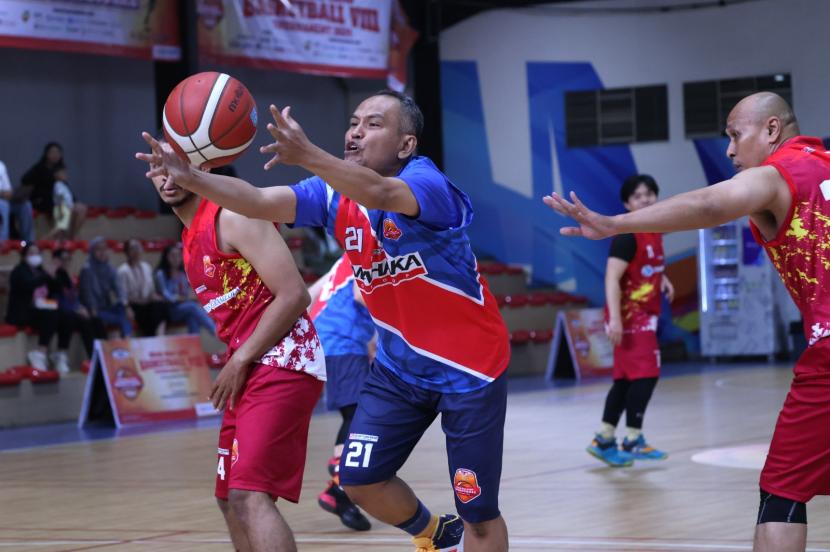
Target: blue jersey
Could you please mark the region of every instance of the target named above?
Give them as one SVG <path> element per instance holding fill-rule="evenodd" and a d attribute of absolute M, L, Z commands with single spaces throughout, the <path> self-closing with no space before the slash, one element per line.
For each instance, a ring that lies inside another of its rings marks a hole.
<path fill-rule="evenodd" d="M 292 186 L 297 198 L 295 226 L 324 226 L 344 249 L 351 265 L 352 273 L 378 330 L 377 361 L 408 383 L 435 391 L 450 393 L 470 391 L 488 385 L 504 371 L 509 361 L 508 334 L 494 298 L 478 269 L 465 229 L 470 224 L 473 214 L 470 199 L 425 157 L 413 157 L 397 175 L 410 187 L 419 205 L 419 216 L 414 218 L 399 213 L 367 209 L 339 193 L 316 176 Z"/>
<path fill-rule="evenodd" d="M 368 356 L 367 345 L 375 333 L 374 324 L 365 306 L 354 300 L 354 280 L 348 259 L 343 255 L 324 277 L 320 294 L 310 308 L 310 314 L 323 347 L 325 356 L 357 355 Z"/>

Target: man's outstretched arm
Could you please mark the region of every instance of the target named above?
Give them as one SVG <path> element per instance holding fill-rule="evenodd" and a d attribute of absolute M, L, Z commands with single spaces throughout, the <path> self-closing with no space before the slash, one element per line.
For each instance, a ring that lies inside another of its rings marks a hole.
<path fill-rule="evenodd" d="M 571 192 L 572 203 L 555 194 L 544 198 L 545 203 L 560 214 L 572 218 L 578 223 L 579 227 L 564 227 L 559 231 L 564 235 L 600 239 L 619 233 L 648 232 L 669 232 L 712 227 L 746 215 L 756 215 L 769 212 L 781 212 L 780 203 L 787 201 L 789 191 L 786 183 L 774 167 L 759 167 L 745 170 L 731 179 L 717 184 L 678 195 L 643 209 L 610 217 L 591 211 Z"/>
<path fill-rule="evenodd" d="M 248 217 L 278 222 L 291 223 L 296 219 L 296 195 L 288 186 L 279 186 L 258 188 L 239 178 L 211 174 L 194 167 L 180 158 L 168 144 L 158 142 L 148 132 L 141 135 L 151 148 L 150 154 L 142 152 L 136 153 L 136 158 L 150 164 L 150 170 L 145 174 L 149 178 L 160 175 L 166 175 L 174 184 L 191 191 L 225 208 Z"/>

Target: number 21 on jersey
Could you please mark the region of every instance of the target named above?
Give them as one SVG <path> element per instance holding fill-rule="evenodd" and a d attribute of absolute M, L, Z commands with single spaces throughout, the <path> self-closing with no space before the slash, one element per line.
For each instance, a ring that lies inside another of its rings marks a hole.
<path fill-rule="evenodd" d="M 351 226 L 346 228 L 344 243 L 346 251 L 362 251 L 363 247 L 363 235 L 364 229 Z"/>

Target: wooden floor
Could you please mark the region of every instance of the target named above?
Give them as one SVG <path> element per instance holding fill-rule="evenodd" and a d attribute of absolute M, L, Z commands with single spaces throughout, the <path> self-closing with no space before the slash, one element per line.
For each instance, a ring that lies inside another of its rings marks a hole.
<path fill-rule="evenodd" d="M 629 469 L 615 470 L 603 466 L 584 452 L 600 416 L 607 382 L 564 388 L 512 393 L 509 398 L 501 502 L 514 551 L 712 551 L 749 550 L 758 501 L 758 470 L 700 464 L 691 456 L 709 449 L 767 444 L 790 379 L 789 370 L 760 365 L 666 378 L 658 386 L 647 417 L 646 434 L 653 443 L 671 452 L 669 460 L 657 463 L 642 462 Z M 222 520 L 212 498 L 217 428 L 202 428 L 0 453 L 0 550 L 29 551 L 111 550 L 136 551 L 215 551 L 231 549 Z M 316 507 L 316 496 L 326 481 L 324 467 L 339 420 L 335 415 L 323 414 L 312 419 L 309 456 L 300 505 L 278 504 L 294 530 L 301 552 L 412 551 L 409 541 L 396 530 L 377 522 L 371 532 L 358 534 L 342 528 L 337 519 Z M 401 473 L 433 511 L 451 510 L 452 502 L 440 425 L 434 423 Z M 830 550 L 830 502 L 822 496 L 809 504 L 809 550 Z"/>

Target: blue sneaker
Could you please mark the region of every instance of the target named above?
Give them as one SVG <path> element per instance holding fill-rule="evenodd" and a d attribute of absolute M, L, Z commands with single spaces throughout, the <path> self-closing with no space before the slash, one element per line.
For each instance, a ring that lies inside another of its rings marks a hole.
<path fill-rule="evenodd" d="M 439 519 L 438 525 L 431 539 L 427 537 L 413 538 L 413 543 L 415 546 L 415 552 L 463 552 L 463 533 L 464 527 L 463 522 L 458 515 L 444 514 Z"/>
<path fill-rule="evenodd" d="M 630 467 L 633 463 L 633 459 L 632 455 L 625 451 L 618 449 L 614 438 L 607 439 L 598 434 L 596 434 L 593 440 L 587 449 L 587 452 L 612 467 Z"/>
<path fill-rule="evenodd" d="M 629 454 L 633 458 L 639 460 L 663 460 L 668 458 L 668 454 L 651 446 L 646 443 L 644 436 L 641 433 L 635 441 L 629 441 L 627 437 L 623 440 L 621 450 Z"/>

